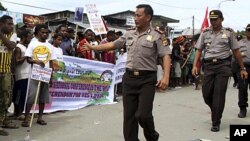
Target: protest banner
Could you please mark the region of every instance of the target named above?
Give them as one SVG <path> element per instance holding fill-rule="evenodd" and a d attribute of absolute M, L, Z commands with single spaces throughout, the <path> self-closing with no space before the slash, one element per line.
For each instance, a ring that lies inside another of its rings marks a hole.
<path fill-rule="evenodd" d="M 122 82 L 122 78 L 126 70 L 125 69 L 126 62 L 127 58 L 127 53 L 123 53 L 125 54 L 121 54 L 119 55 L 117 61 L 116 59 L 116 64 L 114 68 L 114 74 L 115 72 L 114 79 L 114 84 L 117 84 Z"/>
<path fill-rule="evenodd" d="M 114 95 L 114 85 L 113 81 L 114 69 L 114 65 L 109 63 L 102 62 L 74 57 L 68 56 L 63 56 L 63 62 L 56 62 L 53 67 L 59 71 L 54 71 L 52 76 L 52 86 L 49 90 L 52 99 L 52 103 L 45 110 L 45 112 L 51 112 L 63 110 L 74 110 L 82 108 L 90 105 L 105 104 L 109 104 L 113 103 Z"/>

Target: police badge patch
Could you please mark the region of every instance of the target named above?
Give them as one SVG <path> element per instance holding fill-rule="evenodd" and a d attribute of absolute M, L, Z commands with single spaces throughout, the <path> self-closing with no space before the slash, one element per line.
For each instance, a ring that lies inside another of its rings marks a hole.
<path fill-rule="evenodd" d="M 163 34 L 161 38 L 163 46 L 167 46 L 168 44 L 168 42 L 166 36 Z"/>

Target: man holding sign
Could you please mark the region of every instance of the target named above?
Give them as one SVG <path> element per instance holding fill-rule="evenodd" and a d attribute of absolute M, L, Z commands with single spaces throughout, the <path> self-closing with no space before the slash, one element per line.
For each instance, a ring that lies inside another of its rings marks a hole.
<path fill-rule="evenodd" d="M 53 51 L 53 47 L 50 43 L 46 42 L 49 33 L 48 26 L 44 24 L 38 24 L 35 29 L 35 32 L 39 33 L 38 34 L 37 36 L 38 40 L 30 43 L 25 54 L 28 58 L 28 62 L 34 65 L 38 65 L 44 68 L 52 68 L 52 60 L 55 60 L 56 58 L 55 52 Z M 45 105 L 45 103 L 49 103 L 49 84 L 44 82 L 40 82 L 41 84 L 41 91 L 37 94 L 39 94 L 39 112 L 38 116 L 37 123 L 41 125 L 45 125 L 47 124 L 42 118 L 43 113 Z M 25 119 L 23 123 L 22 122 L 22 126 L 27 127 L 29 127 L 29 114 L 35 99 L 37 88 L 39 91 L 38 85 L 39 81 L 31 79 L 30 82 L 29 91 L 26 108 L 25 111 Z"/>

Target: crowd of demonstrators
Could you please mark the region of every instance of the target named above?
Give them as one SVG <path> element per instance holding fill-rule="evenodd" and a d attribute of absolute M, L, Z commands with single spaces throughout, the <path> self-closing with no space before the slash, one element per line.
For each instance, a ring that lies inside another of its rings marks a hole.
<path fill-rule="evenodd" d="M 5 15 L 0 18 L 0 44 L 1 42 L 0 51 L 0 75 L 1 79 L 0 96 L 0 134 L 5 136 L 9 134 L 7 131 L 2 129 L 1 127 L 15 129 L 19 127 L 10 120 L 23 120 L 22 125 L 24 127 L 28 127 L 30 119 L 30 111 L 33 105 L 34 99 L 38 85 L 38 81 L 30 80 L 28 79 L 30 74 L 31 66 L 35 64 L 45 67 L 52 67 L 52 60 L 62 61 L 63 55 L 73 56 L 106 62 L 115 64 L 116 56 L 116 52 L 97 52 L 91 51 L 91 53 L 82 52 L 75 48 L 75 45 L 81 46 L 87 42 L 93 45 L 97 45 L 100 44 L 100 39 L 98 39 L 94 32 L 90 29 L 85 30 L 85 32 L 78 32 L 76 40 L 75 40 L 75 30 L 65 25 L 59 25 L 51 39 L 49 37 L 50 30 L 48 28 L 45 24 L 38 24 L 31 30 L 23 23 L 17 23 L 14 28 L 13 19 L 9 16 Z M 47 123 L 43 118 L 44 105 L 50 101 L 48 90 L 50 85 L 42 82 L 41 85 L 41 90 L 39 94 L 39 110 L 37 123 L 41 125 L 46 125 Z M 102 44 L 114 41 L 116 39 L 122 36 L 122 32 L 108 31 L 107 38 L 103 39 Z M 32 51 L 39 50 L 38 47 L 46 48 L 51 57 L 45 60 L 34 55 Z M 8 109 L 12 101 L 14 105 L 14 111 L 13 115 L 7 116 Z M 123 49 L 120 53 L 125 51 Z M 120 86 L 118 90 L 121 90 Z"/>
<path fill-rule="evenodd" d="M 198 86 L 201 80 L 200 75 L 194 76 L 192 74 L 192 68 L 194 60 L 195 53 L 196 49 L 194 47 L 198 38 L 200 35 L 201 34 L 196 34 L 192 39 L 188 39 L 184 36 L 182 36 L 182 35 L 172 40 L 172 47 L 173 45 L 171 57 L 172 57 L 172 62 L 170 76 L 170 81 L 169 88 L 182 88 L 182 86 L 186 86 L 190 84 L 194 84 L 195 86 L 195 90 L 199 90 L 199 88 Z M 201 67 L 201 63 L 199 63 L 198 65 L 200 69 Z"/>

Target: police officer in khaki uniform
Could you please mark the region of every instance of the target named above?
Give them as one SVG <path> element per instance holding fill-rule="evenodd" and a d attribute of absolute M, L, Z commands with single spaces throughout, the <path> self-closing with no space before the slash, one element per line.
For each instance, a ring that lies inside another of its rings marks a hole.
<path fill-rule="evenodd" d="M 210 107 L 211 111 L 212 126 L 211 131 L 216 132 L 220 131 L 220 126 L 222 115 L 224 109 L 225 103 L 225 98 L 227 87 L 229 77 L 232 75 L 230 64 L 231 64 L 231 55 L 230 48 L 238 61 L 240 67 L 241 72 L 241 76 L 243 79 L 247 78 L 247 73 L 244 67 L 241 54 L 239 50 L 238 42 L 236 40 L 234 33 L 231 29 L 222 27 L 222 23 L 224 19 L 222 12 L 218 10 L 212 10 L 209 14 L 210 21 L 211 27 L 203 31 L 198 40 L 196 46 L 197 49 L 192 71 L 193 75 L 197 75 L 198 74 L 196 65 L 202 54 L 202 50 L 204 50 L 204 82 L 202 88 L 203 97 L 206 104 Z"/>
<path fill-rule="evenodd" d="M 126 46 L 127 51 L 128 55 L 126 65 L 126 72 L 123 77 L 123 96 L 124 118 L 124 135 L 125 141 L 139 141 L 138 136 L 138 123 L 143 128 L 144 134 L 147 141 L 158 141 L 159 135 L 155 129 L 153 117 L 152 112 L 156 86 L 161 89 L 166 89 L 169 81 L 170 65 L 171 60 L 169 54 L 171 53 L 168 45 L 167 44 L 167 40 L 164 34 L 162 34 L 151 27 L 150 24 L 153 14 L 153 10 L 150 5 L 143 4 L 136 6 L 135 18 L 136 28 L 131 30 L 127 31 L 125 35 L 113 42 L 101 45 L 95 46 L 87 45 L 88 49 L 99 50 L 109 50 Z M 163 66 L 164 70 L 162 79 L 157 82 L 157 58 L 159 57 L 163 59 Z"/>
<path fill-rule="evenodd" d="M 239 97 L 238 106 L 240 107 L 240 111 L 238 115 L 239 118 L 245 118 L 247 114 L 247 110 L 246 107 L 248 107 L 248 86 L 250 83 L 250 78 L 249 78 L 245 80 L 241 78 L 239 78 L 239 84 L 238 99 Z M 241 54 L 243 58 L 243 62 L 245 67 L 248 74 L 250 73 L 250 24 L 248 24 L 246 28 L 245 35 L 246 35 L 246 39 L 243 39 L 239 42 Z"/>

